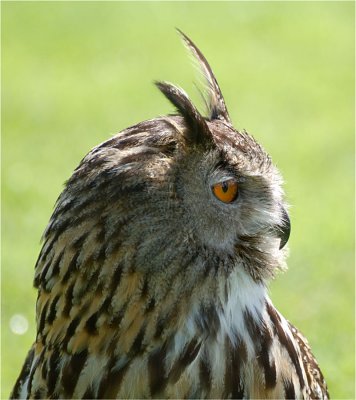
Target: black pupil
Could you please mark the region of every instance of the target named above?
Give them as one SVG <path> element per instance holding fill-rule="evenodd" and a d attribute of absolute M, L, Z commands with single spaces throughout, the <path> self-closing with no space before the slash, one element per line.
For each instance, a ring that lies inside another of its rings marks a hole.
<path fill-rule="evenodd" d="M 222 190 L 225 194 L 228 190 L 228 184 L 226 181 L 222 183 Z"/>

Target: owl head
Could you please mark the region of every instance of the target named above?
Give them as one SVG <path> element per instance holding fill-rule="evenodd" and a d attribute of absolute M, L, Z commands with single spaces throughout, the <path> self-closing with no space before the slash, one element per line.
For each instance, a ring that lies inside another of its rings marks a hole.
<path fill-rule="evenodd" d="M 59 282 L 72 282 L 70 295 L 78 299 L 88 290 L 99 292 L 104 288 L 110 289 L 113 299 L 117 290 L 122 304 L 129 295 L 144 297 L 148 308 L 163 301 L 168 292 L 174 291 L 176 302 L 185 294 L 193 293 L 204 281 L 213 286 L 217 279 L 228 280 L 232 271 L 241 271 L 254 281 L 264 284 L 284 265 L 285 249 L 290 230 L 290 223 L 283 197 L 281 176 L 266 152 L 246 131 L 237 131 L 232 124 L 220 88 L 205 57 L 189 38 L 180 32 L 185 43 L 199 62 L 207 82 L 207 117 L 201 114 L 183 90 L 167 82 L 155 82 L 158 88 L 177 109 L 175 114 L 139 123 L 123 131 L 91 150 L 73 173 L 59 199 L 44 236 L 44 245 L 37 264 L 35 285 L 49 292 Z M 119 286 L 124 276 L 126 280 L 125 288 Z"/>

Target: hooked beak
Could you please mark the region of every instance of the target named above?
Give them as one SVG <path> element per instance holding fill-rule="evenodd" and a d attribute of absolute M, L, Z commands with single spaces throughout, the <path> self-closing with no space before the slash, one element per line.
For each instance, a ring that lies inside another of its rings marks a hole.
<path fill-rule="evenodd" d="M 281 250 L 286 244 L 288 241 L 290 236 L 291 226 L 289 215 L 283 206 L 281 206 L 282 212 L 282 224 L 276 227 L 276 231 L 277 235 L 280 239 L 280 245 L 279 249 Z"/>

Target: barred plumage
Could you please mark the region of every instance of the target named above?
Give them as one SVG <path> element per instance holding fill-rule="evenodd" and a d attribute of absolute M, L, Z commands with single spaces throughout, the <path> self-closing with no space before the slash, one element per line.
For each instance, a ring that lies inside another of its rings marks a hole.
<path fill-rule="evenodd" d="M 93 149 L 82 161 L 67 183 L 43 236 L 44 243 L 36 265 L 35 285 L 38 289 L 37 312 L 37 336 L 11 395 L 15 398 L 139 398 L 154 397 L 185 398 L 328 398 L 326 383 L 304 337 L 276 311 L 267 294 L 267 286 L 275 271 L 284 267 L 285 245 L 288 239 L 290 227 L 282 192 L 280 175 L 263 149 L 247 132 L 238 132 L 233 128 L 218 84 L 204 56 L 188 38 L 182 34 L 185 42 L 201 64 L 209 86 L 209 116 L 204 119 L 181 89 L 167 83 L 158 82 L 157 86 L 177 108 L 179 114 L 146 121 L 127 129 Z M 214 185 L 223 183 L 224 191 L 228 190 L 227 182 L 232 182 L 238 190 L 237 200 L 226 203 L 212 194 Z"/>

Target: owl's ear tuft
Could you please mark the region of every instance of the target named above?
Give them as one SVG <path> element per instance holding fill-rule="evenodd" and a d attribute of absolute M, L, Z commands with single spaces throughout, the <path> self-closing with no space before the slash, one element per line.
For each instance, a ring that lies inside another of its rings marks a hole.
<path fill-rule="evenodd" d="M 178 110 L 179 114 L 183 116 L 187 124 L 188 129 L 186 133 L 185 137 L 189 143 L 200 145 L 204 145 L 206 147 L 210 147 L 213 143 L 212 135 L 206 121 L 188 97 L 184 90 L 170 83 L 166 82 L 156 81 L 155 84 L 158 88 L 176 108 Z"/>
<path fill-rule="evenodd" d="M 176 28 L 178 32 L 181 36 L 185 44 L 197 61 L 201 69 L 208 84 L 208 100 L 207 102 L 208 106 L 209 120 L 220 119 L 225 121 L 231 124 L 231 122 L 225 103 L 221 90 L 218 84 L 214 74 L 208 62 L 202 53 L 192 41 L 192 40 L 185 35 L 182 31 Z"/>

